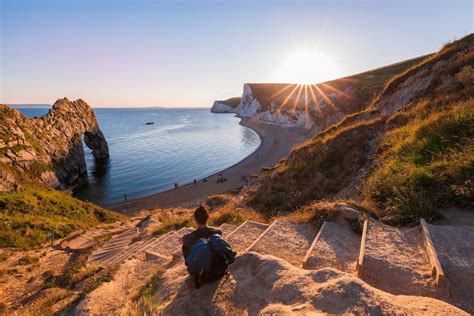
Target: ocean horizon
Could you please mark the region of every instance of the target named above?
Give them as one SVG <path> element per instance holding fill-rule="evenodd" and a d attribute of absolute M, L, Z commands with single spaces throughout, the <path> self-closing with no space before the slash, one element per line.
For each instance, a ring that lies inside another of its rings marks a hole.
<path fill-rule="evenodd" d="M 232 166 L 251 154 L 260 146 L 260 137 L 255 131 L 239 124 L 240 119 L 231 114 L 213 114 L 206 108 L 171 108 L 145 107 L 143 108 L 94 108 L 99 125 L 109 145 L 110 159 L 104 164 L 96 164 L 90 149 L 84 146 L 88 174 L 78 186 L 74 188 L 73 193 L 78 198 L 103 205 L 121 202 L 126 194 L 129 200 L 161 192 L 174 188 L 174 183 L 181 185 L 192 183 L 194 179 L 199 180 Z M 38 117 L 47 114 L 49 107 L 26 107 L 14 106 L 29 117 Z"/>

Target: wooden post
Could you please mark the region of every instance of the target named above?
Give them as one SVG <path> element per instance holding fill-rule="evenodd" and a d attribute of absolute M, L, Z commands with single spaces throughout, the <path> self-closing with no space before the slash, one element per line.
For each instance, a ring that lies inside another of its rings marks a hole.
<path fill-rule="evenodd" d="M 438 255 L 433 242 L 425 220 L 421 218 L 420 223 L 423 237 L 425 246 L 428 256 L 432 270 L 432 275 L 435 280 L 436 286 L 441 286 L 445 284 L 445 275 L 438 257 Z"/>
<path fill-rule="evenodd" d="M 357 263 L 357 271 L 358 277 L 362 277 L 364 270 L 364 260 L 366 244 L 367 235 L 368 227 L 368 221 L 367 218 L 364 222 L 363 227 L 360 250 L 359 257 Z"/>
<path fill-rule="evenodd" d="M 325 227 L 326 221 L 324 221 L 319 230 L 316 236 L 306 254 L 303 260 L 303 265 L 302 265 L 304 269 L 307 269 L 307 262 L 316 244 L 319 239 L 324 227 Z"/>
<path fill-rule="evenodd" d="M 266 233 L 275 225 L 278 220 L 275 220 L 272 224 L 268 226 L 268 227 L 254 242 L 248 247 L 246 251 L 248 252 L 252 250 L 250 249 L 255 246 Z"/>

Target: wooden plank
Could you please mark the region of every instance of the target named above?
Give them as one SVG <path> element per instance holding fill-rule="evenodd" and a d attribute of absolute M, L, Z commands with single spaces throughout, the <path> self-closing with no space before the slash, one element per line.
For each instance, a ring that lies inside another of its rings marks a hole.
<path fill-rule="evenodd" d="M 423 234 L 425 246 L 429 259 L 432 270 L 432 276 L 434 277 L 436 285 L 441 286 L 445 284 L 445 275 L 438 257 L 438 255 L 433 242 L 425 220 L 421 219 L 420 221 L 422 233 Z"/>
<path fill-rule="evenodd" d="M 268 228 L 264 231 L 263 232 L 247 249 L 247 252 L 252 250 L 250 249 L 255 246 L 266 233 L 274 226 L 277 221 L 276 219 L 272 224 L 268 226 Z"/>
<path fill-rule="evenodd" d="M 228 238 L 230 237 L 237 231 L 248 222 L 250 221 L 248 220 L 245 221 L 240 225 L 230 234 L 225 238 Z"/>
<path fill-rule="evenodd" d="M 367 218 L 364 222 L 363 227 L 360 250 L 359 257 L 357 263 L 357 273 L 359 277 L 362 277 L 364 270 L 364 260 L 366 244 L 367 235 L 368 227 L 368 221 Z"/>
<path fill-rule="evenodd" d="M 306 265 L 309 258 L 315 247 L 317 242 L 319 239 L 324 227 L 325 227 L 326 222 L 324 221 L 319 230 L 316 236 L 306 254 L 303 260 L 303 268 L 306 269 Z"/>

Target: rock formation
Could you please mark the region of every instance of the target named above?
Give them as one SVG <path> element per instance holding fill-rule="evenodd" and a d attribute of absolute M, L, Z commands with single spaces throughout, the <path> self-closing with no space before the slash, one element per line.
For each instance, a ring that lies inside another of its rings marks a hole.
<path fill-rule="evenodd" d="M 243 85 L 243 93 L 239 104 L 231 107 L 226 101 L 215 101 L 211 110 L 214 113 L 235 113 L 242 117 L 246 117 L 261 122 L 288 127 L 303 127 L 318 132 L 333 124 L 338 122 L 345 116 L 361 110 L 374 95 L 380 93 L 388 79 L 394 75 L 402 72 L 417 62 L 421 61 L 421 57 L 352 76 L 323 83 L 306 85 L 300 84 L 264 84 L 248 83 Z"/>
<path fill-rule="evenodd" d="M 17 189 L 24 180 L 39 182 L 54 188 L 58 187 L 65 188 L 76 184 L 80 177 L 84 176 L 87 171 L 83 147 L 82 138 L 87 146 L 91 149 L 95 158 L 99 160 L 107 159 L 109 155 L 107 142 L 99 127 L 94 113 L 91 107 L 82 100 L 70 101 L 66 98 L 56 101 L 49 112 L 40 118 L 29 118 L 21 114 L 18 110 L 12 109 L 5 105 L 0 105 L 0 120 L 2 124 L 0 130 L 0 191 L 9 191 Z"/>
<path fill-rule="evenodd" d="M 239 105 L 241 101 L 241 97 L 233 97 L 235 98 L 230 98 L 226 100 L 218 100 L 214 102 L 212 107 L 211 109 L 211 113 L 237 113 L 236 110 L 237 106 Z"/>

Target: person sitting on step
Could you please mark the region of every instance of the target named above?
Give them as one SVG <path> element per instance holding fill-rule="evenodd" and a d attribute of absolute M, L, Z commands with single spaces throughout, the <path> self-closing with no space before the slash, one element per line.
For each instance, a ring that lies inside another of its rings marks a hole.
<path fill-rule="evenodd" d="M 233 262 L 236 254 L 225 241 L 222 237 L 222 231 L 208 226 L 207 225 L 209 214 L 206 208 L 201 204 L 194 212 L 194 219 L 198 228 L 190 233 L 182 237 L 182 250 L 185 261 L 190 277 L 186 280 L 186 284 L 191 288 L 199 288 L 201 284 L 215 281 L 226 275 L 228 265 Z"/>

